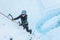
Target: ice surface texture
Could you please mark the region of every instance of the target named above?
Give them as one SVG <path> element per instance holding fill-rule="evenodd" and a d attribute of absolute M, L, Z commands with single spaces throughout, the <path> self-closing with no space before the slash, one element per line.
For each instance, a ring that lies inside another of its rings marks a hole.
<path fill-rule="evenodd" d="M 46 16 L 43 17 L 43 18 L 39 20 L 36 27 L 38 31 L 39 31 L 40 33 L 46 33 L 49 32 L 50 30 L 52 30 L 58 27 L 58 25 L 60 25 L 60 9 L 55 9 L 48 12 L 47 12 Z M 46 25 L 44 25 L 47 22 L 47 25 L 49 25 L 45 30 L 42 28 L 43 27 L 43 25 L 46 27 Z M 51 20 L 50 22 L 47 21 Z M 56 20 L 56 21 L 55 21 Z M 52 23 L 51 22 L 52 22 Z M 54 23 L 53 22 L 54 22 Z M 53 23 L 53 24 L 52 23 Z M 50 24 L 50 25 L 49 24 Z"/>

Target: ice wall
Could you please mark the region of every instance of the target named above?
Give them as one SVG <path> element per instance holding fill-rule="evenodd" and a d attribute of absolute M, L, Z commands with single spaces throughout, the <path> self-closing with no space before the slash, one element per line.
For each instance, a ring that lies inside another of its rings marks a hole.
<path fill-rule="evenodd" d="M 46 12 L 46 15 L 39 20 L 36 27 L 38 28 L 36 29 L 43 33 L 45 32 L 45 33 L 49 30 L 51 30 L 55 28 L 57 28 L 57 27 L 60 23 L 59 24 L 60 20 L 60 9 L 54 9 L 48 12 Z M 44 30 L 44 28 L 49 28 L 47 29 Z M 51 20 L 50 21 L 50 22 L 47 21 Z M 43 29 L 44 31 L 42 31 Z M 53 19 L 53 20 L 52 21 L 52 19 Z M 57 23 L 58 23 L 58 24 L 57 25 Z M 49 26 L 48 27 L 48 25 L 49 25 Z M 43 26 L 44 26 L 45 27 L 43 27 Z"/>

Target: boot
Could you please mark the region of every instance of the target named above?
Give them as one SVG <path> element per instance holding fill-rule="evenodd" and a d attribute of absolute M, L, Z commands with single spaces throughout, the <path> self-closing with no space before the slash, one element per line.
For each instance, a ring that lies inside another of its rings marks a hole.
<path fill-rule="evenodd" d="M 30 34 L 32 34 L 32 30 L 29 30 Z"/>

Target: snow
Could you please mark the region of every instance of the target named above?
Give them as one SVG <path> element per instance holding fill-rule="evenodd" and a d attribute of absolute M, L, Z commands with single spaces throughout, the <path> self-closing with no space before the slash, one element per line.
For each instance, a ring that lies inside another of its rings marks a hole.
<path fill-rule="evenodd" d="M 1 15 L 0 16 L 1 16 L 0 19 L 1 17 L 0 24 L 0 40 L 10 40 L 8 39 L 13 38 L 13 40 L 21 40 L 24 39 L 22 40 L 26 39 L 27 40 L 28 34 L 24 29 L 23 31 L 23 27 L 17 26 L 19 25 L 15 23 L 5 17 Z M 3 18 L 4 18 L 4 19 L 3 20 Z M 27 33 L 27 34 L 26 35 L 26 33 Z"/>
<path fill-rule="evenodd" d="M 60 5 L 59 7 L 60 1 L 58 0 L 0 0 L 0 12 L 1 12 L 7 16 L 9 15 L 7 14 L 12 14 L 14 18 L 20 15 L 22 10 L 27 10 L 28 18 L 29 25 L 29 29 L 32 29 L 33 31 L 34 32 L 30 35 L 28 32 L 27 33 L 25 29 L 23 29 L 23 27 L 18 25 L 18 23 L 17 23 L 20 19 L 19 20 L 15 20 L 15 22 L 14 22 L 10 20 L 4 16 L 0 14 L 0 40 L 10 40 L 11 37 L 13 40 L 29 40 L 30 38 L 31 37 L 32 37 L 32 40 L 60 40 L 59 36 L 60 38 Z M 28 36 L 29 34 L 30 36 Z"/>

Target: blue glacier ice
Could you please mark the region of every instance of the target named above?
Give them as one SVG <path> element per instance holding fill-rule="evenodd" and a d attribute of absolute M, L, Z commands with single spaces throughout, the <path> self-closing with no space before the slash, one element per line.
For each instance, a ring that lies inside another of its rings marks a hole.
<path fill-rule="evenodd" d="M 33 30 L 33 34 L 31 36 L 33 37 L 32 40 L 60 40 L 60 0 L 0 0 L 0 12 L 1 12 L 7 16 L 9 15 L 7 14 L 10 14 L 14 16 L 12 17 L 16 17 L 20 15 L 22 10 L 27 10 L 28 17 L 29 27 L 30 28 Z M 21 26 L 17 26 L 19 25 L 11 21 L 5 17 L 1 15 L 0 16 L 0 40 L 10 40 L 10 38 L 13 38 L 13 40 L 29 40 L 30 37 L 28 35 L 30 34 L 28 33 L 24 30 L 23 29 Z M 14 21 L 16 22 L 20 21 L 18 20 Z"/>
<path fill-rule="evenodd" d="M 57 16 L 60 16 L 60 9 L 54 9 L 45 13 L 47 13 L 47 14 L 39 20 L 36 26 L 37 30 L 42 33 L 44 34 L 45 33 L 49 32 L 49 30 L 51 30 L 58 27 L 55 26 L 59 24 L 56 24 L 58 23 L 52 24 L 52 27 L 45 30 L 42 30 L 42 27 L 45 23 L 46 22 L 51 19 Z M 53 22 L 54 22 L 54 21 L 53 20 Z M 48 24 L 47 23 L 47 25 L 48 25 Z"/>

